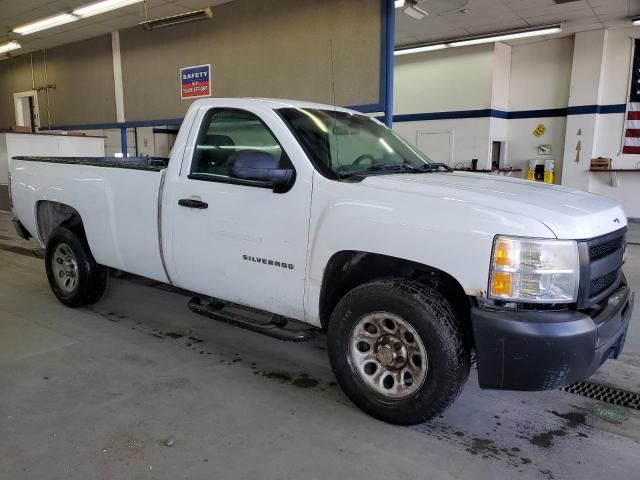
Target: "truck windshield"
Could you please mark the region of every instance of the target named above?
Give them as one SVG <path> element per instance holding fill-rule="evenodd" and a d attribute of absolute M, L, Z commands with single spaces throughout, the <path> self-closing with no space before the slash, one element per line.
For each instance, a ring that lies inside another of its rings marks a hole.
<path fill-rule="evenodd" d="M 428 157 L 409 144 L 387 127 L 367 116 L 340 111 L 305 108 L 284 108 L 277 111 L 297 137 L 318 170 L 323 174 L 331 178 L 341 178 L 357 175 L 366 175 L 430 171 L 429 165 L 434 165 Z"/>

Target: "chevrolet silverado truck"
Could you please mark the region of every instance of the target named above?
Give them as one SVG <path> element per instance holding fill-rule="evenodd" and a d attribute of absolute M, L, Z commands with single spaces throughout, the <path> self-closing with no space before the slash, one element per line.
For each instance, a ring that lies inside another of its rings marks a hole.
<path fill-rule="evenodd" d="M 620 206 L 607 198 L 563 187 L 477 173 L 452 171 L 446 165 L 435 163 L 376 119 L 342 108 L 295 101 L 262 99 L 207 99 L 194 102 L 185 116 L 169 159 L 14 157 L 10 163 L 14 223 L 21 236 L 34 238 L 46 248 L 46 271 L 53 294 L 65 305 L 78 308 L 101 300 L 111 269 L 125 271 L 198 293 L 188 304 L 193 312 L 284 340 L 304 341 L 325 330 L 330 361 L 341 388 L 360 409 L 381 420 L 406 425 L 424 422 L 445 410 L 463 389 L 475 354 L 481 388 L 533 391 L 558 388 L 589 377 L 604 361 L 621 353 L 635 300 L 622 272 L 626 249 L 626 215 Z"/>

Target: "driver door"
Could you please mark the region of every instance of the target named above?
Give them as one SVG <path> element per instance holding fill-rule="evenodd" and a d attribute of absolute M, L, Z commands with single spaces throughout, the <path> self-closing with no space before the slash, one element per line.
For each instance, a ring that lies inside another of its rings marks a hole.
<path fill-rule="evenodd" d="M 311 196 L 311 182 L 295 181 L 289 190 L 283 193 L 274 193 L 273 189 L 249 184 L 229 176 L 229 167 L 236 153 L 248 150 L 266 152 L 280 160 L 280 167 L 293 165 L 280 140 L 259 116 L 247 110 L 216 108 L 203 113 L 200 131 L 191 134 L 196 136 L 191 158 L 184 158 L 182 169 L 171 198 L 172 220 L 171 231 L 174 273 L 172 280 L 180 287 L 224 300 L 299 319 L 305 318 L 303 305 L 308 231 Z"/>

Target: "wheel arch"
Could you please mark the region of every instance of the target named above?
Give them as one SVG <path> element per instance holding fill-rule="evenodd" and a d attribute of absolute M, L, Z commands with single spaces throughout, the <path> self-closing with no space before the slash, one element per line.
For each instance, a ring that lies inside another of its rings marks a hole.
<path fill-rule="evenodd" d="M 327 328 L 332 312 L 342 297 L 351 290 L 359 285 L 379 279 L 392 277 L 410 279 L 429 286 L 443 294 L 450 302 L 468 332 L 471 333 L 470 316 L 471 301 L 461 285 L 453 276 L 441 270 L 431 266 L 400 258 L 386 255 L 354 250 L 346 250 L 335 253 L 329 260 L 324 271 L 319 300 L 319 314 L 322 327 Z"/>
<path fill-rule="evenodd" d="M 77 234 L 85 237 L 84 225 L 80 214 L 76 209 L 66 204 L 59 202 L 47 200 L 41 200 L 36 203 L 36 213 L 35 211 L 37 233 L 42 244 L 46 245 L 48 239 L 52 232 L 59 227 L 63 226 L 73 231 Z"/>

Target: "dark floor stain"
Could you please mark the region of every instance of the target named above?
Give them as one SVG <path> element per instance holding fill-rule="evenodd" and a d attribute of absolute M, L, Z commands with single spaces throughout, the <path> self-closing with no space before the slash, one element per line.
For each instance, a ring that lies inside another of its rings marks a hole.
<path fill-rule="evenodd" d="M 203 340 L 195 336 L 189 336 L 188 339 L 192 341 L 194 343 L 199 343 L 203 342 Z"/>
<path fill-rule="evenodd" d="M 538 472 L 542 474 L 548 480 L 554 480 L 554 478 L 555 478 L 550 470 L 538 470 Z"/>
<path fill-rule="evenodd" d="M 488 452 L 494 455 L 499 455 L 500 451 L 494 444 L 492 440 L 475 437 L 472 439 L 471 448 L 479 452 L 484 453 Z"/>
<path fill-rule="evenodd" d="M 551 411 L 552 414 L 567 421 L 567 426 L 571 428 L 575 428 L 581 425 L 586 425 L 586 415 L 583 413 L 577 412 L 559 413 L 555 411 Z"/>
<path fill-rule="evenodd" d="M 232 364 L 233 363 L 241 362 L 243 360 L 240 358 L 236 358 L 232 360 Z"/>
<path fill-rule="evenodd" d="M 454 431 L 454 435 L 458 436 L 459 437 L 463 437 L 464 435 L 464 433 L 460 431 L 456 431 L 455 433 Z"/>
<path fill-rule="evenodd" d="M 266 378 L 275 379 L 285 382 L 290 382 L 292 379 L 290 375 L 286 373 L 280 372 L 267 372 L 263 374 Z"/>
<path fill-rule="evenodd" d="M 588 435 L 585 434 L 581 432 L 578 432 L 577 436 L 581 438 L 589 438 Z"/>
<path fill-rule="evenodd" d="M 310 388 L 315 387 L 319 384 L 318 380 L 311 378 L 306 377 L 302 377 L 294 380 L 292 384 L 297 387 L 302 388 Z"/>
<path fill-rule="evenodd" d="M 152 332 L 152 336 L 156 337 L 157 338 L 163 339 L 166 338 L 162 335 L 156 332 L 154 332 L 153 334 Z"/>
<path fill-rule="evenodd" d="M 530 464 L 532 462 L 529 458 L 523 457 L 520 458 L 522 464 L 527 465 L 525 464 Z"/>
<path fill-rule="evenodd" d="M 178 339 L 183 337 L 183 335 L 175 332 L 166 332 L 165 331 L 164 336 L 169 337 L 174 339 Z"/>
<path fill-rule="evenodd" d="M 562 429 L 558 429 L 556 430 L 552 430 L 538 434 L 528 439 L 531 444 L 537 446 L 541 448 L 550 448 L 552 444 L 555 437 L 562 437 L 567 435 L 566 431 Z"/>

